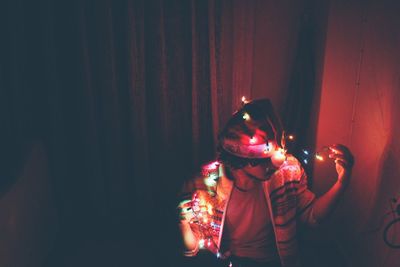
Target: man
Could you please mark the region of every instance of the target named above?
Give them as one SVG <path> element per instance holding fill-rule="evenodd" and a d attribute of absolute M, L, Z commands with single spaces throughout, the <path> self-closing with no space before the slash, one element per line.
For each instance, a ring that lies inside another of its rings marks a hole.
<path fill-rule="evenodd" d="M 334 159 L 338 176 L 336 183 L 323 195 L 318 198 L 307 188 L 307 176 L 299 161 L 292 155 L 285 153 L 283 135 L 279 121 L 275 115 L 270 101 L 264 98 L 247 103 L 231 117 L 219 136 L 218 161 L 203 167 L 201 174 L 186 183 L 182 195 L 183 200 L 178 207 L 180 212 L 180 227 L 186 256 L 195 256 L 201 248 L 213 253 L 227 266 L 249 267 L 253 266 L 276 267 L 301 266 L 299 261 L 297 235 L 298 224 L 316 225 L 325 219 L 332 210 L 349 183 L 354 158 L 344 145 L 334 145 L 329 148 L 329 157 Z"/>

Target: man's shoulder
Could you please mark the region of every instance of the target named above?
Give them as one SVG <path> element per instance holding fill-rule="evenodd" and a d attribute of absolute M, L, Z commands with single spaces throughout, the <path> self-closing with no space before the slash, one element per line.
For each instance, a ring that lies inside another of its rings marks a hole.
<path fill-rule="evenodd" d="M 283 165 L 287 166 L 301 168 L 301 164 L 299 160 L 293 155 L 291 154 L 287 154 L 286 157 L 285 164 Z"/>
<path fill-rule="evenodd" d="M 285 180 L 300 180 L 304 172 L 303 168 L 302 168 L 301 164 L 297 158 L 291 154 L 287 154 L 287 157 L 285 161 L 279 169 L 279 172 Z"/>

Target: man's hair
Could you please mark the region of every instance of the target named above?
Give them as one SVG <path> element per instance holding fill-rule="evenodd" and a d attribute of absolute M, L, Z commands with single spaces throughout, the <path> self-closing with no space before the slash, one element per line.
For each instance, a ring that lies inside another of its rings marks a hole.
<path fill-rule="evenodd" d="M 244 167 L 249 164 L 254 166 L 264 162 L 270 160 L 270 158 L 261 158 L 259 159 L 255 158 L 249 159 L 251 158 L 245 158 L 236 156 L 228 152 L 221 147 L 223 146 L 218 146 L 217 151 L 217 160 L 221 162 L 226 166 L 229 168 L 234 169 L 239 169 Z"/>
<path fill-rule="evenodd" d="M 228 121 L 220 133 L 218 137 L 219 144 L 217 148 L 218 155 L 218 159 L 226 165 L 236 169 L 244 167 L 251 161 L 258 160 L 256 159 L 249 159 L 245 157 L 240 157 L 227 152 L 221 145 L 222 141 L 226 139 L 238 141 L 239 142 L 241 137 L 245 135 L 252 137 L 257 131 L 261 131 L 265 133 L 268 140 L 274 140 L 279 145 L 281 145 L 282 129 L 280 121 L 276 115 L 269 99 L 259 99 L 247 103 L 241 107 L 238 111 L 236 111 Z M 244 116 L 250 116 L 247 121 Z"/>

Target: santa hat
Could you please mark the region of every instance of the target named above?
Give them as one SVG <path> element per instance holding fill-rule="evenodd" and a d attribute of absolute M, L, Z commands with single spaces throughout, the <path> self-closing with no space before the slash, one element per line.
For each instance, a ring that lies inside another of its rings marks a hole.
<path fill-rule="evenodd" d="M 227 152 L 242 158 L 270 158 L 281 145 L 282 135 L 282 129 L 281 124 L 273 109 L 272 105 L 269 99 L 259 99 L 245 103 L 240 109 L 233 113 L 232 117 L 228 121 L 219 136 L 220 147 Z"/>

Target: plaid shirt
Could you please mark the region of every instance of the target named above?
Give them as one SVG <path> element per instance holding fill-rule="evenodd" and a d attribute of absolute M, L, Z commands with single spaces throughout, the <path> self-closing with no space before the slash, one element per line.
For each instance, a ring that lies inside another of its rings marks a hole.
<path fill-rule="evenodd" d="M 263 182 L 263 187 L 271 218 L 276 240 L 276 244 L 280 258 L 283 267 L 294 266 L 300 266 L 298 253 L 297 230 L 297 224 L 299 221 L 308 225 L 317 225 L 317 222 L 313 215 L 313 204 L 316 197 L 307 187 L 307 175 L 299 162 L 294 156 L 288 155 L 287 159 L 268 181 Z M 204 247 L 217 255 L 223 255 L 224 251 L 220 251 L 221 247 L 221 243 L 227 207 L 233 187 L 233 181 L 227 178 L 224 173 L 224 166 L 221 164 L 213 168 L 208 165 L 204 166 L 200 175 L 191 180 L 186 182 L 183 189 L 182 197 L 194 196 L 194 194 L 206 196 L 207 201 L 211 202 L 213 207 L 212 218 L 213 222 L 211 231 L 207 231 L 207 237 L 210 239 Z M 191 229 L 199 238 L 203 238 L 204 234 L 197 224 L 191 224 Z M 197 254 L 199 247 L 194 250 L 185 252 L 185 256 L 193 256 Z"/>

